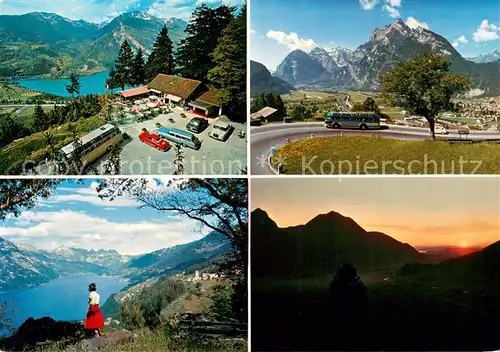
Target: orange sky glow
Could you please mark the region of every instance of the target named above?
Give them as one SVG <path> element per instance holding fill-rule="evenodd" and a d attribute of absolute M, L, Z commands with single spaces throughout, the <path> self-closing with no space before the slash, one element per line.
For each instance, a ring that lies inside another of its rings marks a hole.
<path fill-rule="evenodd" d="M 251 209 L 260 208 L 268 212 L 269 216 L 281 227 L 303 224 L 319 214 L 333 210 L 353 219 L 368 231 L 380 231 L 402 242 L 408 243 L 417 248 L 432 246 L 482 247 L 500 240 L 500 177 L 411 177 L 315 178 L 302 178 L 253 179 L 251 186 Z"/>

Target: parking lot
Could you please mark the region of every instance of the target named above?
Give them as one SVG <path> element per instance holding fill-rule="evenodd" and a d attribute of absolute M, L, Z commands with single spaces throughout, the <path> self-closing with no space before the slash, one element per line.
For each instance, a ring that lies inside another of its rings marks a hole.
<path fill-rule="evenodd" d="M 121 175 L 172 175 L 175 169 L 176 153 L 173 142 L 167 151 L 162 152 L 140 141 L 138 137 L 144 127 L 150 132 L 158 130 L 157 123 L 166 128 L 177 128 L 185 130 L 188 123 L 195 115 L 185 112 L 186 118 L 181 117 L 182 109 L 173 109 L 170 113 L 161 115 L 138 123 L 120 126 L 121 131 L 127 134 L 132 138 L 122 141 L 121 164 Z M 195 150 L 186 147 L 182 148 L 184 171 L 185 175 L 230 174 L 241 174 L 241 169 L 246 169 L 247 163 L 247 131 L 246 124 L 230 122 L 234 129 L 226 141 L 215 140 L 207 135 L 211 131 L 213 123 L 220 118 L 208 118 L 209 126 L 203 132 L 194 134 L 201 140 L 201 146 L 199 150 Z M 99 170 L 107 160 L 108 156 L 104 156 L 95 165 Z M 245 133 L 245 138 L 240 138 L 238 133 L 241 128 Z M 169 122 L 170 117 L 175 122 Z"/>

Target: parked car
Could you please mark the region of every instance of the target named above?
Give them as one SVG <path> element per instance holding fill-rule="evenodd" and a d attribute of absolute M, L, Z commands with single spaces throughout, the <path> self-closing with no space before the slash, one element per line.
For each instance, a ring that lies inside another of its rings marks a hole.
<path fill-rule="evenodd" d="M 448 134 L 448 133 L 447 129 L 442 126 L 438 125 L 436 125 L 435 128 L 435 134 Z"/>
<path fill-rule="evenodd" d="M 223 121 L 219 121 L 214 124 L 212 129 L 209 133 L 209 136 L 215 139 L 222 141 L 224 141 L 228 139 L 233 129 L 232 125 L 231 125 L 227 122 Z"/>
<path fill-rule="evenodd" d="M 200 117 L 193 117 L 186 126 L 186 129 L 195 133 L 199 133 L 202 132 L 208 127 L 208 123 L 207 119 Z"/>
<path fill-rule="evenodd" d="M 168 128 L 162 127 L 157 130 L 157 133 L 161 136 L 172 142 L 197 150 L 201 147 L 201 141 L 193 134 L 189 132 L 180 129 L 174 128 Z"/>
<path fill-rule="evenodd" d="M 161 151 L 165 151 L 169 148 L 169 144 L 167 140 L 163 139 L 160 135 L 153 133 L 149 133 L 148 131 L 144 131 L 139 135 L 139 139 L 143 142 Z"/>

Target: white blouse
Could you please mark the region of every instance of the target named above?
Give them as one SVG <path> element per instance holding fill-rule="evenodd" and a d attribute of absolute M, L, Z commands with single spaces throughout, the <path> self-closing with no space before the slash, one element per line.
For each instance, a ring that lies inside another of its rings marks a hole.
<path fill-rule="evenodd" d="M 94 291 L 91 291 L 89 295 L 89 304 L 92 305 L 98 305 L 99 303 L 100 298 L 99 294 Z"/>

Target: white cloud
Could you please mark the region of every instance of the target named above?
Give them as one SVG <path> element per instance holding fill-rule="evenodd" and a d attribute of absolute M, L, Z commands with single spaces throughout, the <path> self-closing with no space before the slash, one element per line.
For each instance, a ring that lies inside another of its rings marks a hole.
<path fill-rule="evenodd" d="M 305 39 L 299 38 L 298 34 L 294 32 L 287 34 L 281 31 L 270 30 L 267 34 L 267 37 L 276 41 L 286 46 L 291 50 L 299 49 L 306 51 L 310 51 L 318 45 L 311 39 Z"/>
<path fill-rule="evenodd" d="M 97 189 L 98 183 L 96 182 L 92 182 L 89 187 L 71 188 L 60 187 L 45 203 L 62 203 L 81 202 L 90 204 L 95 206 L 112 207 L 135 207 L 139 205 L 139 203 L 129 198 L 122 196 L 117 197 L 112 201 L 105 199 L 104 200 L 98 197 Z M 70 194 L 60 194 L 60 193 L 72 192 Z"/>
<path fill-rule="evenodd" d="M 140 0 L 127 0 L 95 1 L 67 0 L 63 3 L 59 1 L 45 0 L 38 0 L 36 1 L 5 1 L 3 4 L 3 14 L 22 14 L 32 12 L 43 12 L 56 13 L 64 17 L 75 20 L 83 19 L 92 22 L 99 23 L 111 19 L 124 12 L 133 11 L 139 9 L 140 5 Z"/>
<path fill-rule="evenodd" d="M 473 38 L 475 42 L 484 42 L 489 41 L 496 40 L 500 39 L 500 26 L 493 24 L 489 24 L 489 20 L 485 19 L 481 22 L 480 26 L 473 35 Z"/>
<path fill-rule="evenodd" d="M 193 10 L 191 4 L 177 1 L 162 0 L 158 0 L 153 2 L 147 11 L 149 14 L 157 17 L 168 18 L 172 17 L 187 20 L 190 18 Z"/>
<path fill-rule="evenodd" d="M 364 10 L 370 10 L 374 8 L 380 1 L 378 0 L 359 0 L 359 2 L 361 6 Z"/>
<path fill-rule="evenodd" d="M 4 226 L 1 230 L 2 236 L 9 240 L 18 241 L 44 249 L 54 249 L 54 244 L 87 249 L 114 249 L 121 253 L 128 254 L 140 254 L 189 242 L 200 238 L 210 230 L 205 229 L 203 233 L 192 231 L 199 228 L 195 221 L 169 217 L 169 221 L 161 222 L 142 221 L 138 222 L 114 222 L 101 217 L 95 217 L 82 212 L 64 210 L 56 212 L 39 212 L 27 211 L 22 213 L 18 219 L 9 220 L 9 224 L 15 222 L 14 226 Z"/>
<path fill-rule="evenodd" d="M 217 4 L 221 2 L 221 0 L 196 0 L 196 4 L 199 5 L 204 4 L 202 3 L 209 4 Z"/>
<path fill-rule="evenodd" d="M 425 29 L 429 29 L 430 28 L 428 24 L 424 22 L 420 22 L 413 17 L 411 16 L 407 18 L 406 23 L 409 27 L 415 29 L 419 27 L 421 27 Z"/>
<path fill-rule="evenodd" d="M 461 45 L 459 44 L 467 44 L 468 42 L 468 41 L 464 35 L 463 35 L 458 38 L 452 44 L 453 47 L 457 48 Z"/>
<path fill-rule="evenodd" d="M 386 0 L 386 1 L 390 6 L 395 7 L 400 7 L 401 5 L 401 0 Z"/>
<path fill-rule="evenodd" d="M 390 6 L 386 4 L 386 5 L 383 6 L 383 8 L 391 17 L 396 18 L 400 17 L 400 14 L 399 10 L 394 7 Z"/>

